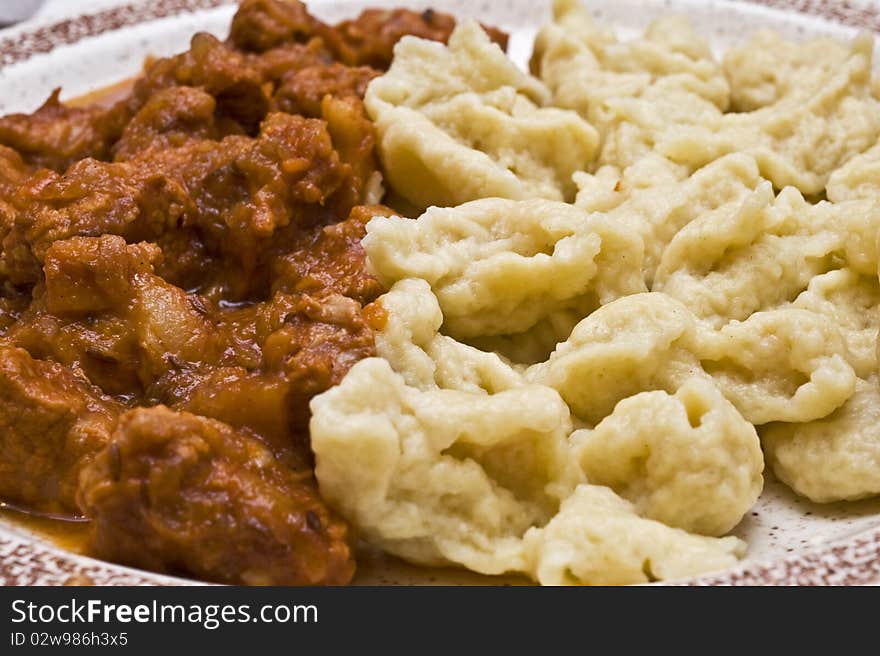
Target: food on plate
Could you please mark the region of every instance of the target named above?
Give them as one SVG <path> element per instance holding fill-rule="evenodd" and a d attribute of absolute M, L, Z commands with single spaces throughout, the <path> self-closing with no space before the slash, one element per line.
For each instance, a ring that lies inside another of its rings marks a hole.
<path fill-rule="evenodd" d="M 90 521 L 89 553 L 117 562 L 229 584 L 345 584 L 355 573 L 359 540 L 418 565 L 463 567 L 487 575 L 514 574 L 542 584 L 627 584 L 679 578 L 734 566 L 748 551 L 733 532 L 763 492 L 765 463 L 797 493 L 819 503 L 880 495 L 878 356 L 880 325 L 880 183 L 880 103 L 872 92 L 872 39 L 794 43 L 762 30 L 718 58 L 684 17 L 662 17 L 635 40 L 621 41 L 575 0 L 555 0 L 553 21 L 539 30 L 527 73 L 505 55 L 506 33 L 434 11 L 374 10 L 331 27 L 294 0 L 244 0 L 225 39 L 197 33 L 186 52 L 150 62 L 124 98 L 106 105 L 67 106 L 56 91 L 36 113 L 0 117 L 0 498 L 35 512 L 83 516 Z"/>
<path fill-rule="evenodd" d="M 672 159 L 692 167 L 701 166 L 726 153 L 743 152 L 754 156 L 764 176 L 778 188 L 793 186 L 804 194 L 815 195 L 823 191 L 831 173 L 853 156 L 874 145 L 880 133 L 880 103 L 871 94 L 871 69 L 873 41 L 864 34 L 855 40 L 845 64 L 830 70 L 819 66 L 802 72 L 788 83 L 789 92 L 774 103 L 751 112 L 720 114 L 702 125 L 687 126 L 678 132 L 672 131 L 660 139 L 658 149 Z"/>
<path fill-rule="evenodd" d="M 647 155 L 631 166 L 622 169 L 613 165 L 602 165 L 594 173 L 578 172 L 574 177 L 579 190 L 574 204 L 588 211 L 606 213 L 615 221 L 631 227 L 643 238 L 645 251 L 643 269 L 645 279 L 648 285 L 652 284 L 665 249 L 681 229 L 699 217 L 716 215 L 739 207 L 749 194 L 755 191 L 761 180 L 754 158 L 739 154 L 732 154 L 721 158 L 688 176 L 683 175 L 680 168 L 665 158 L 653 155 Z"/>
<path fill-rule="evenodd" d="M 575 192 L 571 176 L 593 158 L 599 140 L 596 130 L 572 112 L 549 107 L 550 93 L 541 82 L 518 69 L 475 22 L 466 22 L 454 31 L 447 45 L 409 38 L 401 39 L 389 72 L 370 85 L 366 97 L 366 107 L 377 126 L 379 152 L 390 187 L 417 208 L 424 209 L 432 205 L 448 206 L 486 197 L 499 197 L 515 199 L 542 198 L 570 201 Z"/>
<path fill-rule="evenodd" d="M 706 535 L 723 535 L 735 527 L 757 499 L 763 487 L 763 458 L 755 429 L 720 392 L 711 380 L 696 376 L 685 381 L 673 395 L 661 390 L 640 393 L 623 400 L 594 428 L 575 431 L 571 436 L 576 456 L 588 479 L 595 484 L 607 486 L 632 502 L 640 515 L 695 533 Z"/>
<path fill-rule="evenodd" d="M 354 570 L 350 530 L 345 523 L 329 512 L 313 486 L 305 484 L 311 474 L 290 468 L 261 441 L 248 432 L 218 421 L 159 406 L 129 410 L 120 418 L 108 446 L 87 465 L 81 475 L 78 501 L 94 525 L 94 549 L 99 556 L 159 571 L 184 571 L 209 580 L 240 584 L 337 584 L 349 582 Z"/>
<path fill-rule="evenodd" d="M 867 380 L 857 379 L 855 390 L 845 404 L 824 418 L 807 423 L 781 423 L 769 424 L 761 430 L 765 453 L 777 476 L 800 494 L 814 501 L 821 502 L 862 499 L 880 494 L 880 434 L 877 422 L 880 405 L 877 379 L 876 375 Z"/>
<path fill-rule="evenodd" d="M 671 403 L 682 421 L 676 424 L 678 447 L 664 440 L 664 452 L 630 472 L 623 472 L 635 446 L 609 445 L 641 422 L 649 422 L 658 393 L 632 397 L 593 431 L 574 432 L 570 407 L 554 388 L 519 373 L 500 358 L 436 333 L 443 319 L 439 304 L 425 280 L 402 280 L 378 301 L 389 317 L 377 336 L 378 358 L 368 358 L 355 365 L 339 385 L 312 400 L 311 436 L 320 488 L 326 499 L 359 527 L 370 542 L 414 562 L 427 565 L 458 564 L 488 575 L 519 571 L 543 583 L 633 583 L 671 574 L 681 576 L 735 561 L 743 546 L 737 539 L 700 537 L 672 527 L 678 523 L 713 534 L 726 532 L 751 506 L 761 490 L 763 462 L 754 428 L 714 388 L 710 380 L 685 385 Z M 592 485 L 583 462 L 594 468 L 620 472 L 620 489 L 629 485 L 635 508 L 608 489 Z M 691 425 L 689 411 L 705 418 L 705 431 Z M 696 440 L 706 447 L 703 455 L 691 460 Z M 550 560 L 567 575 L 545 572 Z M 693 553 L 693 558 L 676 561 L 676 551 Z M 651 520 L 654 515 L 670 520 L 668 525 Z M 706 476 L 707 467 L 724 483 Z M 632 549 L 615 549 L 624 540 Z M 681 478 L 666 475 L 676 469 Z"/>
<path fill-rule="evenodd" d="M 772 30 L 763 29 L 755 32 L 742 43 L 728 50 L 722 59 L 724 74 L 730 85 L 730 109 L 734 112 L 749 112 L 772 105 L 798 89 L 794 88 L 808 80 L 813 84 L 820 84 L 847 63 L 851 55 L 851 49 L 847 44 L 828 38 L 819 38 L 797 43 L 781 39 L 779 34 Z"/>
<path fill-rule="evenodd" d="M 725 394 L 750 422 L 758 425 L 773 421 L 809 421 L 826 415 L 841 405 L 854 392 L 857 374 L 842 353 L 846 345 L 837 328 L 820 315 L 794 308 L 757 312 L 744 322 L 733 321 L 719 331 L 706 331 L 701 334 L 700 352 L 704 368 L 713 376 Z"/>
<path fill-rule="evenodd" d="M 392 43 L 406 33 L 446 40 L 456 21 L 438 12 L 368 12 L 335 28 L 316 20 L 295 0 L 263 0 L 240 5 L 229 41 L 198 33 L 185 53 L 149 62 L 126 96 L 113 104 L 70 107 L 60 102 L 57 90 L 37 112 L 0 117 L 0 276 L 3 293 L 0 350 L 0 496 L 28 511 L 86 517 L 92 526 L 86 552 L 118 562 L 230 584 L 347 584 L 354 572 L 354 530 L 324 503 L 315 483 L 308 431 L 310 398 L 338 383 L 355 362 L 375 354 L 374 317 L 365 309 L 385 288 L 367 269 L 360 241 L 371 218 L 392 213 L 381 205 L 382 178 L 375 150 L 376 135 L 362 102 L 367 85 L 389 65 Z"/>
<path fill-rule="evenodd" d="M 543 528 L 530 530 L 524 538 L 526 555 L 538 581 L 548 585 L 574 585 L 589 582 L 599 585 L 611 585 L 681 579 L 694 573 L 720 570 L 735 566 L 744 553 L 745 545 L 734 536 L 717 539 L 693 535 L 641 517 L 630 504 L 605 487 L 581 484 L 563 503 L 557 515 Z"/>
<path fill-rule="evenodd" d="M 642 239 L 624 225 L 599 214 L 590 215 L 569 204 L 538 199 L 523 201 L 485 199 L 450 208 L 431 208 L 415 221 L 398 217 L 378 218 L 370 222 L 363 242 L 374 274 L 387 286 L 410 277 L 428 281 L 442 309 L 444 332 L 458 339 L 516 335 L 519 341 L 534 341 L 550 334 L 549 349 L 568 335 L 574 323 L 608 301 L 645 290 L 641 274 Z"/>
<path fill-rule="evenodd" d="M 104 394 L 76 372 L 53 362 L 34 359 L 23 349 L 2 345 L 0 349 L 0 429 L 2 452 L 0 463 L 0 494 L 4 500 L 11 500 L 38 511 L 61 514 L 77 512 L 76 496 L 79 474 L 84 464 L 107 445 L 122 405 Z"/>
<path fill-rule="evenodd" d="M 412 388 L 381 359 L 373 358 L 359 362 L 342 384 L 313 401 L 312 435 L 322 493 L 358 525 L 372 543 L 414 562 L 427 565 L 459 564 L 481 573 L 521 572 L 544 584 L 578 583 L 590 584 L 643 582 L 669 576 L 682 576 L 734 564 L 744 545 L 735 538 L 718 539 L 696 536 L 641 517 L 631 505 L 606 488 L 588 485 L 576 468 L 565 437 L 570 425 L 564 403 L 547 387 L 519 386 L 495 394 Z"/>
<path fill-rule="evenodd" d="M 696 34 L 685 18 L 673 16 L 662 18 L 649 26 L 643 38 L 626 43 L 619 43 L 611 31 L 598 25 L 578 0 L 558 0 L 553 3 L 553 22 L 539 30 L 530 66 L 533 73 L 547 85 L 552 94 L 552 104 L 576 111 L 598 130 L 602 140 L 599 163 L 627 167 L 656 149 L 666 133 L 690 124 L 699 125 L 728 109 L 729 86 L 720 66 L 713 58 L 707 42 Z"/>
<path fill-rule="evenodd" d="M 857 155 L 832 173 L 826 188 L 826 195 L 829 201 L 836 202 L 858 199 L 876 199 L 880 194 L 880 180 L 878 168 L 880 164 L 880 145 L 876 145 Z"/>
<path fill-rule="evenodd" d="M 458 205 L 428 208 L 418 218 L 378 217 L 369 222 L 364 242 L 369 268 L 392 290 L 377 301 L 386 323 L 376 331 L 376 355 L 353 367 L 339 385 L 312 400 L 311 432 L 319 485 L 329 502 L 385 549 L 420 564 L 457 563 L 486 574 L 515 570 L 543 583 L 636 582 L 691 573 L 740 554 L 741 546 L 700 536 L 723 536 L 737 524 L 762 492 L 764 458 L 795 491 L 819 502 L 877 495 L 879 434 L 875 431 L 878 318 L 877 199 L 871 179 L 880 106 L 871 95 L 870 41 L 858 37 L 851 47 L 821 40 L 800 46 L 763 33 L 717 61 L 684 19 L 655 21 L 642 39 L 620 43 L 573 0 L 558 0 L 553 23 L 539 32 L 531 69 L 553 94 L 549 105 L 574 110 L 600 134 L 599 149 L 571 176 L 578 190 L 573 207 L 552 196 L 532 200 L 497 190 L 493 199 L 405 197 L 415 205 Z M 413 107 L 397 67 L 453 60 L 464 25 L 443 45 L 403 41 L 389 73 L 370 84 L 368 104 L 393 89 Z M 414 146 L 405 153 L 379 143 L 383 165 L 408 170 L 410 156 L 437 131 L 414 121 L 406 135 Z M 671 562 L 666 547 L 704 549 L 685 564 Z M 626 526 L 628 550 L 607 551 L 606 538 Z M 406 182 L 423 195 L 427 177 Z M 446 173 L 439 158 L 430 175 Z M 541 482 L 540 495 L 525 484 Z"/>
<path fill-rule="evenodd" d="M 755 312 L 781 306 L 795 299 L 815 277 L 844 267 L 859 275 L 877 277 L 877 233 L 880 228 L 880 206 L 869 200 L 810 204 L 796 189 L 788 188 L 775 197 L 767 181 L 745 198 L 716 212 L 702 215 L 681 228 L 665 249 L 654 279 L 653 289 L 663 291 L 683 301 L 703 320 L 719 328 L 732 320 L 745 320 Z"/>
<path fill-rule="evenodd" d="M 554 104 L 576 110 L 600 130 L 603 141 L 600 162 L 625 167 L 653 151 L 692 171 L 728 153 L 747 153 L 756 159 L 762 175 L 780 189 L 790 184 L 809 196 L 822 193 L 832 172 L 851 158 L 874 145 L 880 135 L 880 103 L 871 94 L 872 39 L 864 35 L 855 40 L 844 56 L 840 47 L 826 48 L 827 40 L 801 47 L 763 33 L 726 54 L 724 66 L 714 61 L 706 44 L 682 18 L 663 18 L 650 25 L 643 39 L 623 44 L 596 23 L 578 0 L 555 0 L 553 23 L 538 34 L 532 65 L 534 73 L 552 90 Z"/>

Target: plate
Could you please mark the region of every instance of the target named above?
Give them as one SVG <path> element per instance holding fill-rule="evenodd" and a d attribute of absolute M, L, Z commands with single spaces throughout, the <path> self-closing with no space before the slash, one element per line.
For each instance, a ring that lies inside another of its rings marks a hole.
<path fill-rule="evenodd" d="M 193 32 L 208 31 L 223 37 L 236 6 L 229 0 L 158 0 L 148 3 L 126 4 L 117 0 L 100 0 L 89 5 L 100 10 L 88 15 L 75 15 L 59 23 L 31 22 L 0 33 L 0 114 L 35 110 L 64 75 L 62 99 L 80 96 L 137 74 L 146 55 L 162 56 L 185 49 Z M 733 533 L 749 542 L 748 556 L 737 568 L 680 583 L 721 585 L 744 584 L 880 584 L 880 499 L 846 504 L 817 505 L 798 498 L 768 474 L 761 499 Z M 794 40 L 824 35 L 849 40 L 862 28 L 880 33 L 880 2 L 838 2 L 834 0 L 753 0 L 749 2 L 689 0 L 590 0 L 589 6 L 598 19 L 613 26 L 622 38 L 636 37 L 653 18 L 670 13 L 685 13 L 718 54 L 756 29 L 769 27 Z M 0 585 L 51 585 L 87 583 L 102 585 L 171 585 L 199 583 L 106 563 L 73 553 L 49 541 L 42 532 L 2 517 L 0 521 Z M 342 1 L 312 0 L 308 6 L 318 17 L 332 22 L 355 15 L 366 6 L 406 6 L 417 10 L 432 6 L 461 18 L 472 17 L 501 27 L 511 33 L 510 55 L 519 65 L 526 66 L 536 28 L 549 20 L 549 1 L 519 0 L 391 0 Z M 520 583 L 519 579 L 486 577 L 454 570 L 430 570 L 409 566 L 376 553 L 364 552 L 355 584 L 483 584 Z"/>

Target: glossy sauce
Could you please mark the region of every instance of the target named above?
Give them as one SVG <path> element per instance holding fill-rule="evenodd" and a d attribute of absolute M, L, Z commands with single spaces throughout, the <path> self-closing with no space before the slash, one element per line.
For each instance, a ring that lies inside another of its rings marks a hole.
<path fill-rule="evenodd" d="M 12 524 L 56 545 L 61 548 L 79 554 L 86 554 L 90 522 L 84 518 L 68 518 L 62 519 L 44 515 L 31 513 L 0 502 L 0 522 Z"/>
<path fill-rule="evenodd" d="M 126 98 L 131 91 L 137 78 L 131 77 L 111 85 L 97 89 L 86 94 L 64 101 L 64 104 L 71 107 L 82 107 L 90 105 L 96 105 L 107 107 L 112 105 Z"/>

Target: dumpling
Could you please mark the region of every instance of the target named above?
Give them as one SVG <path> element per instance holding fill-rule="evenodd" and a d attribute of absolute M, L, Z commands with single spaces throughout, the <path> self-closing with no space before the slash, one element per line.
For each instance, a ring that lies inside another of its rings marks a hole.
<path fill-rule="evenodd" d="M 573 206 L 545 200 L 514 201 L 501 199 L 486 199 L 451 208 L 431 208 L 418 219 L 375 217 L 367 226 L 367 235 L 363 241 L 371 269 L 386 286 L 407 278 L 419 278 L 431 285 L 443 315 L 443 333 L 460 340 L 529 333 L 546 341 L 546 353 L 567 336 L 575 323 L 599 306 L 620 297 L 645 290 L 642 274 L 643 239 L 626 225 L 600 214 L 589 214 Z"/>
<path fill-rule="evenodd" d="M 575 110 L 598 129 L 603 141 L 599 163 L 625 168 L 654 150 L 658 138 L 670 127 L 683 124 L 700 124 L 715 117 L 728 107 L 729 97 L 728 84 L 718 63 L 713 59 L 707 42 L 696 34 L 684 18 L 667 17 L 651 23 L 643 39 L 619 43 L 612 33 L 598 26 L 588 12 L 577 0 L 555 0 L 553 4 L 554 21 L 539 31 L 531 64 L 532 70 L 552 91 L 554 105 Z"/>
<path fill-rule="evenodd" d="M 488 37 L 476 22 L 462 23 L 452 34 L 447 45 L 406 36 L 397 44 L 391 70 L 371 83 L 364 101 L 378 132 L 378 149 L 388 181 L 396 192 L 420 210 L 432 206 L 452 206 L 480 198 L 499 197 L 515 199 L 544 198 L 561 201 L 573 199 L 575 191 L 572 174 L 590 165 L 598 149 L 598 136 L 595 130 L 574 112 L 547 107 L 551 94 L 540 81 L 520 71 Z"/>
<path fill-rule="evenodd" d="M 718 390 L 711 380 L 700 376 L 685 381 L 673 395 L 663 391 L 643 392 L 619 402 L 612 413 L 594 428 L 576 431 L 571 438 L 576 455 L 590 482 L 609 487 L 634 504 L 639 515 L 694 533 L 717 536 L 729 532 L 754 504 L 763 488 L 763 457 L 759 440 L 754 428 Z"/>

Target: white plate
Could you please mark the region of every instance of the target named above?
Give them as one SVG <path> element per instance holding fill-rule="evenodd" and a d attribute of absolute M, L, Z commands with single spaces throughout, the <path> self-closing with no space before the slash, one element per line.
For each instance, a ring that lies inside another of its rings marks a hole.
<path fill-rule="evenodd" d="M 224 36 L 235 8 L 225 0 L 168 0 L 124 6 L 117 0 L 100 0 L 101 11 L 88 18 L 75 17 L 55 25 L 43 19 L 0 32 L 0 113 L 34 110 L 63 81 L 63 99 L 78 96 L 137 74 L 146 55 L 166 55 L 185 49 L 192 34 L 201 30 Z M 700 583 L 880 583 L 880 500 L 846 504 L 819 505 L 800 500 L 769 475 L 763 496 L 734 532 L 749 543 L 748 557 L 738 569 L 694 580 Z M 669 13 L 685 13 L 718 53 L 756 29 L 769 26 L 789 38 L 801 39 L 821 35 L 850 39 L 861 28 L 880 30 L 880 4 L 872 2 L 762 0 L 758 3 L 693 0 L 589 0 L 589 6 L 600 20 L 615 27 L 622 38 L 635 36 L 655 17 Z M 100 584 L 162 584 L 190 582 L 109 564 L 65 552 L 30 531 L 0 518 L 0 584 L 58 584 L 79 576 Z M 434 0 L 378 0 L 333 2 L 312 0 L 309 8 L 320 18 L 334 21 L 355 15 L 365 6 L 406 6 L 417 10 L 431 6 L 459 17 L 473 17 L 511 32 L 510 55 L 525 67 L 536 29 L 549 19 L 549 0 Z M 508 581 L 447 570 L 422 570 L 374 554 L 361 559 L 357 583 L 496 583 Z"/>

